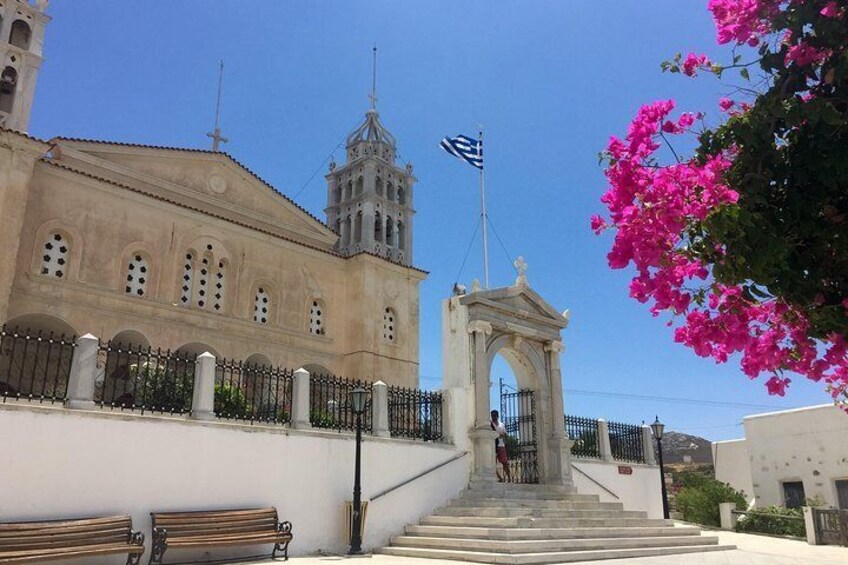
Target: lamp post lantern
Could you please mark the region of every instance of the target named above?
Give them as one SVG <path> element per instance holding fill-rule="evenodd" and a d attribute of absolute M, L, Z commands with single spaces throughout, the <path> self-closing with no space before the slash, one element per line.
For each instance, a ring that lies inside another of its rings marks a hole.
<path fill-rule="evenodd" d="M 670 518 L 669 510 L 667 490 L 666 486 L 664 469 L 662 443 L 662 439 L 664 431 L 664 425 L 659 420 L 657 415 L 654 422 L 651 426 L 653 434 L 657 441 L 658 449 L 658 457 L 660 470 L 661 486 L 663 510 L 663 515 L 666 520 Z"/>
<path fill-rule="evenodd" d="M 355 467 L 353 498 L 353 514 L 351 538 L 351 543 L 348 555 L 357 555 L 362 553 L 361 524 L 361 452 L 362 430 L 362 415 L 365 410 L 367 399 L 367 392 L 362 386 L 358 386 L 350 392 L 352 408 L 356 417 Z"/>

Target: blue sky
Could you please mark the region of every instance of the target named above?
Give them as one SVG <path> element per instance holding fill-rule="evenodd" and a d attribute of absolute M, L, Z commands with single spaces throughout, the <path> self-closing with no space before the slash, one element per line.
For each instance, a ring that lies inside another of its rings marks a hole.
<path fill-rule="evenodd" d="M 454 284 L 479 214 L 476 171 L 437 149 L 444 134 L 473 134 L 479 122 L 486 131 L 487 195 L 491 220 L 506 249 L 490 234 L 492 286 L 508 285 L 516 277 L 507 257 L 525 256 L 531 285 L 559 310 L 570 309 L 572 324 L 564 333 L 566 351 L 561 360 L 568 413 L 638 423 L 659 415 L 671 428 L 715 439 L 740 437 L 743 415 L 829 401 L 819 385 L 795 379 L 785 400 L 769 397 L 762 384 L 749 382 L 736 365 L 719 366 L 672 342 L 672 330 L 627 296 L 628 272 L 609 270 L 605 259 L 611 236 L 596 237 L 589 229 L 589 215 L 600 211 L 604 180 L 597 156 L 611 134 L 623 134 L 639 105 L 660 98 L 676 98 L 681 109 L 716 111 L 716 100 L 728 90 L 710 78 L 694 80 L 660 73 L 659 63 L 680 51 L 698 50 L 720 58 L 705 0 L 655 0 L 650 3 L 618 0 L 507 2 L 406 1 L 294 2 L 247 0 L 116 2 L 112 0 L 53 0 L 30 132 L 41 138 L 62 135 L 206 149 L 214 115 L 218 60 L 226 63 L 221 129 L 231 139 L 224 149 L 315 214 L 323 218 L 325 161 L 332 150 L 340 162 L 345 156 L 337 147 L 369 107 L 371 45 L 379 45 L 378 107 L 384 122 L 398 139 L 401 159 L 413 162 L 417 176 L 414 263 L 432 273 L 421 288 L 421 386 L 438 387 L 441 373 L 440 303 Z M 459 279 L 466 284 L 483 273 L 478 240 Z M 694 399 L 683 403 L 614 396 L 610 393 Z M 492 377 L 511 377 L 505 363 L 498 362 Z"/>

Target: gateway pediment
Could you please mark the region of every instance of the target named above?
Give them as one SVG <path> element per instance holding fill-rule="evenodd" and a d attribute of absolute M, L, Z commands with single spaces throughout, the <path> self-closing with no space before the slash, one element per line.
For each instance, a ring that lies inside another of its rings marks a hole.
<path fill-rule="evenodd" d="M 569 320 L 527 285 L 516 285 L 514 286 L 480 291 L 464 296 L 461 300 L 462 304 L 468 306 L 473 319 L 501 320 L 503 324 L 537 325 L 560 329 L 567 327 Z"/>

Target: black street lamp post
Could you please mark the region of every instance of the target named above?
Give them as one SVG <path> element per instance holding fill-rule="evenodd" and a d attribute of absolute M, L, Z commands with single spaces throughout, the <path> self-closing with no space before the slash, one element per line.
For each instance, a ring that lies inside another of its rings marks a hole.
<path fill-rule="evenodd" d="M 662 441 L 664 426 L 659 420 L 657 416 L 654 423 L 651 426 L 654 436 L 657 440 L 659 465 L 660 469 L 663 510 L 664 519 L 669 519 L 670 516 L 669 511 L 668 498 L 665 478 L 663 458 Z"/>
<path fill-rule="evenodd" d="M 352 406 L 356 419 L 355 473 L 354 478 L 353 501 L 353 514 L 351 540 L 349 555 L 357 555 L 362 553 L 361 524 L 361 452 L 362 430 L 362 415 L 365 409 L 367 398 L 367 391 L 359 385 L 355 389 L 350 392 Z"/>

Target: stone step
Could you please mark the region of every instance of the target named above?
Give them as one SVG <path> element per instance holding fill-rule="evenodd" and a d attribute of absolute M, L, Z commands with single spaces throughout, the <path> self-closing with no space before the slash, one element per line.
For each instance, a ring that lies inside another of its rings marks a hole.
<path fill-rule="evenodd" d="M 688 526 L 630 527 L 582 528 L 497 528 L 452 526 L 407 525 L 405 531 L 407 535 L 414 536 L 477 539 L 506 540 L 514 539 L 519 540 L 544 539 L 578 539 L 587 538 L 591 539 L 620 537 L 633 538 L 637 537 L 684 536 L 699 536 L 701 532 L 699 528 Z"/>
<path fill-rule="evenodd" d="M 592 528 L 619 527 L 652 527 L 673 526 L 672 522 L 661 519 L 637 518 L 539 518 L 527 517 L 495 517 L 473 516 L 429 515 L 420 520 L 420 525 L 496 528 Z"/>
<path fill-rule="evenodd" d="M 735 549 L 736 546 L 708 545 L 678 546 L 642 548 L 612 549 L 516 554 L 433 549 L 410 547 L 386 547 L 375 551 L 379 553 L 398 556 L 455 560 L 504 565 L 534 565 L 612 559 L 647 557 Z"/>
<path fill-rule="evenodd" d="M 581 539 L 510 540 L 498 540 L 409 536 L 396 536 L 391 539 L 391 546 L 396 547 L 412 547 L 433 549 L 496 553 L 523 554 L 617 549 L 714 545 L 718 545 L 718 537 L 691 536 Z"/>
<path fill-rule="evenodd" d="M 646 513 L 642 511 L 635 511 L 592 509 L 565 509 L 543 508 L 513 507 L 488 507 L 466 506 L 456 506 L 448 505 L 437 510 L 433 515 L 450 516 L 506 517 L 564 518 L 646 518 Z"/>
<path fill-rule="evenodd" d="M 555 485 L 511 485 L 494 483 L 475 487 L 471 485 L 461 493 L 459 497 L 468 498 L 474 497 L 499 498 L 541 499 L 552 500 L 556 499 L 569 500 L 599 500 L 598 495 L 588 494 L 581 494 L 571 489 Z"/>
<path fill-rule="evenodd" d="M 469 481 L 468 490 L 495 490 L 503 492 L 509 491 L 509 492 L 564 493 L 576 493 L 576 488 L 572 485 L 548 485 L 532 484 L 510 483 L 501 483 L 494 481 L 482 481 L 478 482 L 474 481 Z"/>
<path fill-rule="evenodd" d="M 458 498 L 450 502 L 450 506 L 455 507 L 499 507 L 506 508 L 521 507 L 540 508 L 563 509 L 586 509 L 623 510 L 623 504 L 615 502 L 607 502 L 572 500 L 517 499 L 508 499 L 475 497 L 473 498 Z"/>

